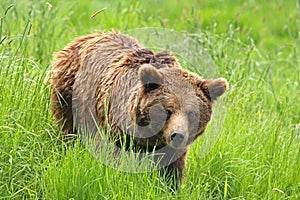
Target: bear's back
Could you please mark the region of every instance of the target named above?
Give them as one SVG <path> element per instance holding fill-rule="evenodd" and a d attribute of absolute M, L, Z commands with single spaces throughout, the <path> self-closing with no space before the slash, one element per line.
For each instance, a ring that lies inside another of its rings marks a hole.
<path fill-rule="evenodd" d="M 72 108 L 77 107 L 81 112 L 85 113 L 87 108 L 94 107 L 95 100 L 97 102 L 97 111 L 103 111 L 104 102 L 107 97 L 110 88 L 124 76 L 131 77 L 127 79 L 130 80 L 137 75 L 137 69 L 143 64 L 151 64 L 157 68 L 165 67 L 180 68 L 176 58 L 171 53 L 165 52 L 156 53 L 140 45 L 136 39 L 121 33 L 112 31 L 114 32 L 97 32 L 93 34 L 83 36 L 76 39 L 68 45 L 61 51 L 56 54 L 52 69 L 50 73 L 50 82 L 53 87 L 52 92 L 52 107 L 53 113 L 63 131 L 67 133 L 73 133 L 73 113 Z M 98 113 L 98 120 L 102 122 L 103 112 Z M 124 85 L 136 85 L 135 80 L 130 84 L 125 82 Z"/>

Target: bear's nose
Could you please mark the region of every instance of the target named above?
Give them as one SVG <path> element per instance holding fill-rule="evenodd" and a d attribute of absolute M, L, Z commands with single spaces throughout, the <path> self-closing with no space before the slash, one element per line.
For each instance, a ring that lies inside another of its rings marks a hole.
<path fill-rule="evenodd" d="M 171 136 L 171 140 L 174 146 L 177 147 L 181 146 L 182 142 L 183 143 L 185 136 L 183 131 L 177 131 L 179 130 L 172 132 Z"/>

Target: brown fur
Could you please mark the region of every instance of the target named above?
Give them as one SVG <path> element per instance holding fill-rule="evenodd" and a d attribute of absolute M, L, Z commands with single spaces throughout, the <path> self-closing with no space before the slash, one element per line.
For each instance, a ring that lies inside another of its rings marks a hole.
<path fill-rule="evenodd" d="M 145 151 L 152 151 L 155 146 L 162 149 L 166 155 L 161 162 L 166 164 L 164 168 L 168 175 L 175 175 L 177 184 L 181 178 L 189 145 L 199 136 L 203 133 L 211 117 L 213 102 L 228 89 L 226 79 L 204 80 L 196 74 L 187 71 L 181 68 L 176 58 L 171 53 L 165 52 L 154 53 L 138 44 L 136 40 L 120 33 L 114 32 L 107 33 L 100 32 L 78 38 L 57 54 L 54 63 L 50 79 L 52 87 L 52 110 L 59 127 L 67 134 L 75 133 L 73 118 L 74 106 L 78 116 L 84 116 L 91 111 L 100 126 L 105 129 L 106 110 L 108 110 L 108 122 L 111 127 L 111 138 L 120 136 L 133 137 L 136 147 Z M 172 143 L 171 134 L 175 131 L 182 131 L 184 135 L 183 145 L 175 149 Z M 139 126 L 134 137 L 127 133 L 133 132 L 135 124 Z M 84 123 L 84 119 L 79 118 L 77 122 Z M 170 161 L 174 155 L 178 155 L 175 160 Z M 156 133 L 149 137 L 148 133 Z M 133 120 L 128 123 L 128 119 Z"/>

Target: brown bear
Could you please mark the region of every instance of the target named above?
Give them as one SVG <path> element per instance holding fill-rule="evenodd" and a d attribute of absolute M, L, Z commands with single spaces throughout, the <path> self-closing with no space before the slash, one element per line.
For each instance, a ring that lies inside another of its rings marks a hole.
<path fill-rule="evenodd" d="M 80 133 L 81 139 L 88 137 L 94 138 L 99 127 L 113 139 L 117 147 L 123 144 L 128 145 L 132 141 L 137 151 L 158 153 L 155 160 L 161 167 L 166 176 L 175 180 L 173 188 L 177 188 L 182 176 L 188 149 L 194 140 L 203 133 L 211 118 L 213 102 L 226 91 L 228 84 L 224 78 L 209 80 L 205 80 L 196 74 L 183 69 L 174 55 L 168 52 L 162 52 L 156 53 L 143 47 L 133 38 L 118 32 L 99 32 L 76 39 L 57 54 L 51 72 L 50 80 L 52 88 L 52 110 L 59 127 L 67 134 Z M 101 145 L 101 137 L 97 136 L 97 145 Z"/>

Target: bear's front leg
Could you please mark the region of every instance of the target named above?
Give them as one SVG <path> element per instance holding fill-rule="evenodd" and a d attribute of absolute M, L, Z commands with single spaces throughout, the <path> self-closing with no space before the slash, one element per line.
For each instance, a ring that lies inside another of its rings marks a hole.
<path fill-rule="evenodd" d="M 170 186 L 172 191 L 176 191 L 179 187 L 183 177 L 183 172 L 185 165 L 187 152 L 184 152 L 178 159 L 172 162 L 168 165 L 162 168 L 161 170 L 161 174 L 166 180 Z"/>

